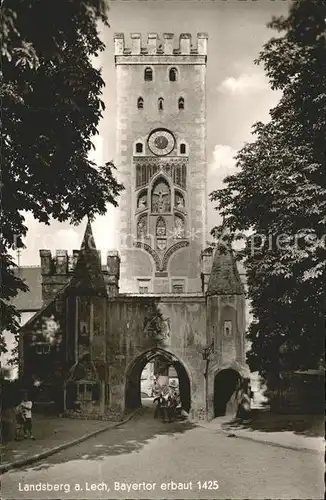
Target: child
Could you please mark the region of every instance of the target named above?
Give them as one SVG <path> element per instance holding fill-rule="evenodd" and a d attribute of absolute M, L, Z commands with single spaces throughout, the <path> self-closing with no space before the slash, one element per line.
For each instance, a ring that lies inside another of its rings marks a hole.
<path fill-rule="evenodd" d="M 29 398 L 27 394 L 25 392 L 23 400 L 20 405 L 20 406 L 24 420 L 24 438 L 30 437 L 31 439 L 35 439 L 35 438 L 32 434 L 32 402 Z"/>

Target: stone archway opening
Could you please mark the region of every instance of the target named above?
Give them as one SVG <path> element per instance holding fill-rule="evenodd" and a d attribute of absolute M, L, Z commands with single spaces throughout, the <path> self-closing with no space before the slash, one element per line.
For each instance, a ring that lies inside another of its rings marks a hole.
<path fill-rule="evenodd" d="M 223 369 L 215 375 L 214 382 L 214 417 L 223 416 L 229 411 L 235 414 L 237 405 L 236 399 L 236 395 L 237 391 L 240 386 L 241 378 L 240 374 L 234 369 Z"/>
<path fill-rule="evenodd" d="M 153 374 L 164 384 L 164 377 L 167 378 L 168 383 L 171 383 L 171 378 L 176 379 L 179 387 L 181 403 L 183 408 L 186 412 L 190 412 L 191 402 L 191 391 L 190 380 L 186 369 L 180 360 L 171 353 L 159 348 L 155 348 L 144 353 L 137 357 L 131 364 L 126 374 L 125 395 L 125 408 L 128 410 L 136 409 L 142 406 L 142 396 L 149 394 L 143 390 L 145 385 L 142 376 L 144 369 L 149 363 L 153 363 Z M 172 368 L 172 376 L 169 377 L 169 368 Z M 151 374 L 151 369 L 147 371 Z"/>

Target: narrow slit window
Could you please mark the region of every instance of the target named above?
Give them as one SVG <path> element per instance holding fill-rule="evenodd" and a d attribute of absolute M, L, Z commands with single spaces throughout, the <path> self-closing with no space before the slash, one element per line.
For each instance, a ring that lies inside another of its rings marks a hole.
<path fill-rule="evenodd" d="M 164 100 L 163 98 L 159 98 L 158 101 L 158 108 L 161 112 L 163 110 L 163 106 Z"/>
<path fill-rule="evenodd" d="M 139 97 L 137 101 L 137 108 L 139 109 L 143 109 L 144 107 L 144 101 L 142 97 Z"/>
<path fill-rule="evenodd" d="M 180 154 L 186 154 L 186 145 L 184 144 L 180 144 Z"/>
<path fill-rule="evenodd" d="M 144 80 L 147 81 L 152 81 L 153 79 L 153 71 L 150 67 L 146 67 L 148 68 L 145 68 L 144 75 Z"/>
<path fill-rule="evenodd" d="M 184 98 L 182 97 L 180 97 L 178 101 L 178 108 L 183 110 L 185 106 Z"/>

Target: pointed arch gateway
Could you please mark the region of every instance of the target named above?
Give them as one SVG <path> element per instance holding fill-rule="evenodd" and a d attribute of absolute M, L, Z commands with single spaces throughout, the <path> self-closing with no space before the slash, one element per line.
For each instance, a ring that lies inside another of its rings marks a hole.
<path fill-rule="evenodd" d="M 179 381 L 179 386 L 181 403 L 184 410 L 189 413 L 191 406 L 191 380 L 190 373 L 183 362 L 176 356 L 172 353 L 160 347 L 155 347 L 146 351 L 135 357 L 126 369 L 125 378 L 125 409 L 135 409 L 142 406 L 141 399 L 141 374 L 147 363 L 155 360 L 155 358 L 159 358 L 163 359 L 175 368 Z"/>
<path fill-rule="evenodd" d="M 234 415 L 236 413 L 237 403 L 237 397 L 242 378 L 238 371 L 231 367 L 220 370 L 214 375 L 214 417 L 223 416 L 230 412 Z"/>

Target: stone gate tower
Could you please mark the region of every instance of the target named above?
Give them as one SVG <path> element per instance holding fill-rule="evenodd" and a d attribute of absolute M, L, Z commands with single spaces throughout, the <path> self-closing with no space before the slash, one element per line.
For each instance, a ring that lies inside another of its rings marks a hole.
<path fill-rule="evenodd" d="M 120 245 L 121 267 L 120 293 L 200 293 L 202 289 L 200 274 L 200 256 L 206 242 L 206 206 L 207 202 L 206 179 L 206 99 L 205 82 L 208 36 L 201 33 L 197 35 L 196 46 L 192 46 L 191 34 L 181 34 L 178 47 L 174 48 L 174 35 L 165 32 L 161 39 L 154 33 L 149 34 L 146 46 L 142 46 L 140 34 L 132 33 L 130 46 L 126 48 L 123 34 L 114 34 L 117 89 L 117 146 L 116 154 L 119 177 L 125 188 L 120 200 Z"/>

